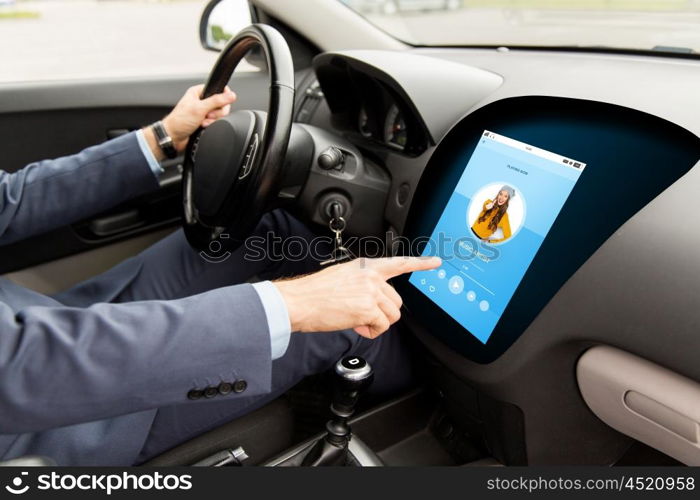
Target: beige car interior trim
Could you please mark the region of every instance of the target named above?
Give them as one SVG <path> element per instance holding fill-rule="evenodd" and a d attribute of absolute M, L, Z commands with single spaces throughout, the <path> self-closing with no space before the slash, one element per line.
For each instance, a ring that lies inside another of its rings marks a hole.
<path fill-rule="evenodd" d="M 620 432 L 636 439 L 688 465 L 700 466 L 700 383 L 630 353 L 608 346 L 597 346 L 588 350 L 579 360 L 576 372 L 581 393 L 589 408 L 604 422 Z"/>
<path fill-rule="evenodd" d="M 167 229 L 134 238 L 117 243 L 45 263 L 18 271 L 6 274 L 2 277 L 9 279 L 17 284 L 46 295 L 55 294 L 85 280 L 104 272 L 126 259 L 139 253 L 171 233 L 174 229 Z"/>
<path fill-rule="evenodd" d="M 369 22 L 360 15 L 338 0 L 329 1 L 325 0 L 253 0 L 254 4 L 259 6 L 288 25 L 306 36 L 318 47 L 323 51 L 338 50 L 349 47 L 357 49 L 370 49 L 401 50 L 407 48 L 407 45 L 394 38 Z"/>

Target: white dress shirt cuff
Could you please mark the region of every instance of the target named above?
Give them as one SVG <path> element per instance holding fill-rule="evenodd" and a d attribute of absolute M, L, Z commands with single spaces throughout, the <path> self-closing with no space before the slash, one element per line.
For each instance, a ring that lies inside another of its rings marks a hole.
<path fill-rule="evenodd" d="M 285 354 L 289 343 L 291 332 L 291 326 L 288 312 L 284 300 L 279 291 L 271 281 L 263 281 L 252 285 L 258 294 L 263 306 L 267 321 L 270 336 L 271 352 L 272 360 L 280 358 Z"/>
<path fill-rule="evenodd" d="M 149 166 L 153 172 L 157 179 L 164 171 L 162 167 L 153 154 L 145 138 L 143 130 L 139 129 L 136 133 L 137 140 L 140 148 Z"/>

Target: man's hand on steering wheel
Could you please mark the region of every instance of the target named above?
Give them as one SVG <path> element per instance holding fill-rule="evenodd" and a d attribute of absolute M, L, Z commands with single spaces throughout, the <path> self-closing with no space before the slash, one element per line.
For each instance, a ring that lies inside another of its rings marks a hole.
<path fill-rule="evenodd" d="M 184 150 L 188 139 L 200 126 L 206 128 L 218 119 L 230 114 L 231 105 L 236 99 L 236 94 L 227 86 L 222 93 L 213 95 L 205 99 L 200 99 L 205 86 L 201 84 L 189 88 L 169 115 L 163 119 L 163 124 L 170 135 L 178 151 Z"/>
<path fill-rule="evenodd" d="M 205 99 L 200 99 L 205 85 L 201 84 L 189 88 L 173 109 L 162 121 L 167 132 L 172 139 L 175 147 L 178 152 L 184 151 L 188 139 L 199 127 L 206 128 L 218 119 L 226 116 L 230 113 L 231 105 L 236 99 L 236 94 L 227 86 L 223 93 L 213 95 Z M 161 162 L 165 157 L 161 149 L 158 145 L 153 131 L 150 127 L 146 127 L 143 133 L 155 157 Z"/>

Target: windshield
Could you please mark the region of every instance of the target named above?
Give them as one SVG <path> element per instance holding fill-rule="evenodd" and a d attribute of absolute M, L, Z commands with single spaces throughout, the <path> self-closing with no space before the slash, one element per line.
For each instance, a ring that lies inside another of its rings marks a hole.
<path fill-rule="evenodd" d="M 592 47 L 622 49 L 655 50 L 670 52 L 700 53 L 700 0 L 339 0 L 392 36 L 414 45 L 455 45 Z"/>

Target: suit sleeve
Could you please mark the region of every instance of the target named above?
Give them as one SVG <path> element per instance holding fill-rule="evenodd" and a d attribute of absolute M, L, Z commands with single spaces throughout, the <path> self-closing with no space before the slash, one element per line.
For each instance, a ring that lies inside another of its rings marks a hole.
<path fill-rule="evenodd" d="M 216 399 L 254 396 L 270 392 L 271 364 L 270 339 L 264 309 L 252 285 L 245 284 L 214 290 L 178 300 L 136 302 L 120 304 L 97 304 L 87 308 L 33 306 L 14 312 L 6 305 L 0 304 L 0 435 L 32 432 L 178 404 L 201 404 L 187 399 L 191 390 L 215 387 L 222 382 L 247 381 L 247 387 L 241 394 L 233 392 Z"/>
<path fill-rule="evenodd" d="M 76 155 L 33 163 L 14 173 L 0 171 L 0 244 L 8 244 L 68 224 L 110 208 L 122 201 L 157 188 L 159 184 L 139 146 L 136 133 L 132 132 L 94 147 L 88 148 Z"/>

